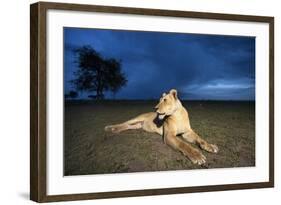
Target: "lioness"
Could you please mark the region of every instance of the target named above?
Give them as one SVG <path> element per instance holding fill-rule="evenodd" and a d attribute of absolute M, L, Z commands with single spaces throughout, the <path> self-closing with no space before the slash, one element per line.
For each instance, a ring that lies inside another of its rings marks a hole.
<path fill-rule="evenodd" d="M 106 126 L 104 131 L 110 131 L 114 133 L 118 133 L 122 131 L 133 129 L 142 129 L 148 132 L 157 133 L 163 136 L 165 143 L 169 145 L 176 150 L 180 151 L 187 157 L 195 164 L 201 165 L 206 162 L 206 158 L 200 151 L 186 142 L 199 144 L 199 147 L 209 152 L 214 153 L 218 153 L 218 148 L 215 144 L 210 144 L 203 139 L 194 132 L 191 127 L 187 110 L 183 107 L 177 95 L 177 91 L 173 89 L 167 94 L 163 93 L 158 103 L 155 107 L 156 111 L 142 114 L 130 120 L 120 124 Z M 182 135 L 182 138 L 177 137 Z"/>

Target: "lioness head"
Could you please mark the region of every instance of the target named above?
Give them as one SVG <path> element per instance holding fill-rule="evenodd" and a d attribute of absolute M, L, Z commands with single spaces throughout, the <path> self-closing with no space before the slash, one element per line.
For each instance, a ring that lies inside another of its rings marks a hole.
<path fill-rule="evenodd" d="M 165 116 L 167 116 L 171 115 L 179 108 L 181 104 L 177 96 L 177 91 L 174 89 L 172 89 L 168 94 L 164 93 L 163 93 L 161 98 L 160 98 L 159 102 L 155 107 L 159 119 L 164 119 Z"/>

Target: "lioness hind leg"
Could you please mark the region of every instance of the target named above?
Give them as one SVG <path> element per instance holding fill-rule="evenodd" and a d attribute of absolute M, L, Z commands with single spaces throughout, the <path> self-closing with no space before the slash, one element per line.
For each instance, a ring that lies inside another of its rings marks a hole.
<path fill-rule="evenodd" d="M 125 125 L 121 124 L 117 124 L 115 125 L 111 125 L 105 126 L 104 130 L 108 132 L 118 133 L 125 129 L 127 127 Z"/>
<path fill-rule="evenodd" d="M 126 130 L 137 129 L 141 129 L 142 127 L 142 122 L 138 122 L 134 124 L 122 123 L 123 124 L 110 125 L 105 127 L 105 131 L 110 131 L 114 133 L 119 133 Z"/>
<path fill-rule="evenodd" d="M 195 143 L 199 145 L 201 149 L 203 149 L 207 151 L 208 152 L 213 153 L 217 153 L 219 150 L 217 146 L 218 145 L 208 143 L 208 142 L 203 139 L 192 130 L 189 130 L 189 131 L 185 133 L 182 135 L 183 139 L 184 139 L 189 142 L 191 143 Z"/>
<path fill-rule="evenodd" d="M 114 133 L 118 133 L 126 130 L 139 129 L 143 128 L 144 121 L 146 120 L 149 113 L 144 113 L 134 118 L 122 123 L 114 125 L 109 125 L 104 127 L 105 131 L 110 131 Z"/>

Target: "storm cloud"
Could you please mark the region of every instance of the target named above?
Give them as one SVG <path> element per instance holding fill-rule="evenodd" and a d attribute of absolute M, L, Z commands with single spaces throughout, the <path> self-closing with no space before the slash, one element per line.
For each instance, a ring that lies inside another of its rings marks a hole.
<path fill-rule="evenodd" d="M 69 28 L 64 28 L 64 53 L 65 93 L 73 89 L 69 81 L 74 78 L 73 73 L 77 68 L 72 50 L 83 45 L 90 45 L 103 56 L 107 58 L 115 58 L 122 61 L 122 69 L 125 74 L 128 81 L 127 85 L 118 92 L 115 97 L 117 99 L 153 99 L 157 98 L 164 92 L 174 88 L 178 90 L 181 98 L 189 100 L 255 100 L 255 37 L 210 35 L 156 32 L 134 31 L 108 30 L 91 29 Z M 107 99 L 112 97 L 110 93 L 106 93 Z"/>

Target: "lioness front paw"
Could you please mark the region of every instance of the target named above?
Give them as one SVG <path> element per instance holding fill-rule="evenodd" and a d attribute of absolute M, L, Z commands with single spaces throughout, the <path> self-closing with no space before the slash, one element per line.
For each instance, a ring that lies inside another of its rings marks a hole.
<path fill-rule="evenodd" d="M 196 164 L 201 165 L 206 163 L 206 158 L 201 152 L 197 150 L 193 150 L 192 152 L 187 154 L 187 156 L 192 162 L 192 163 Z"/>
<path fill-rule="evenodd" d="M 208 144 L 203 147 L 202 148 L 208 152 L 213 153 L 218 153 L 219 149 L 217 145 L 213 144 Z"/>

